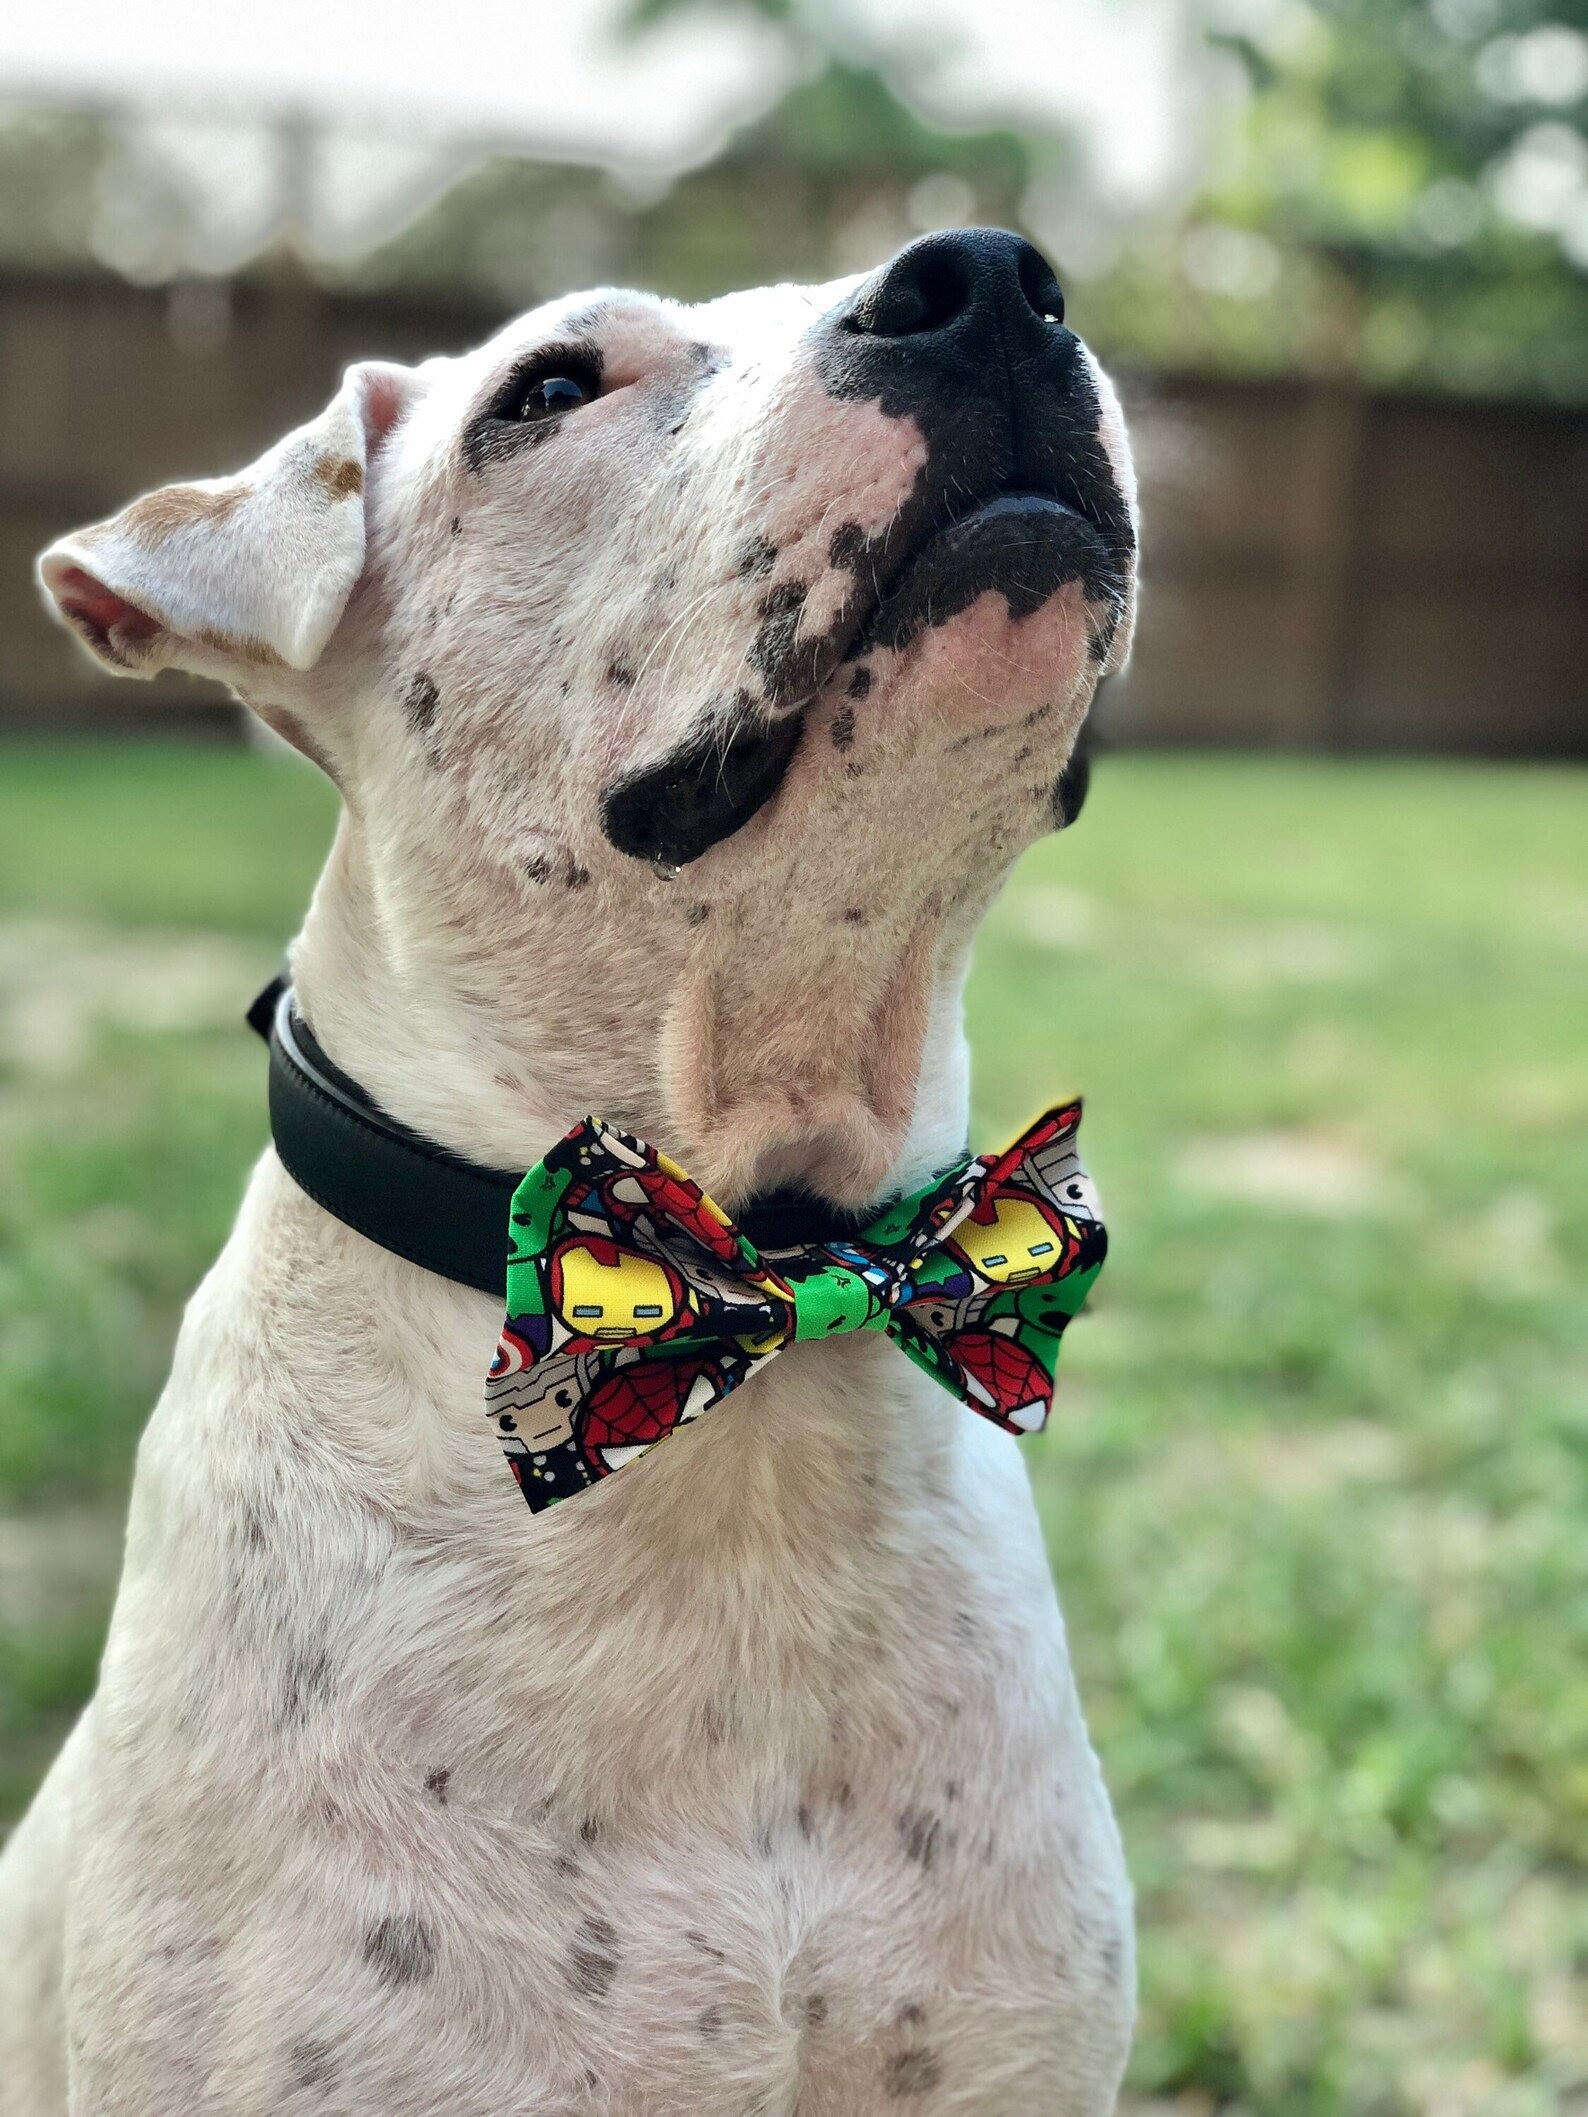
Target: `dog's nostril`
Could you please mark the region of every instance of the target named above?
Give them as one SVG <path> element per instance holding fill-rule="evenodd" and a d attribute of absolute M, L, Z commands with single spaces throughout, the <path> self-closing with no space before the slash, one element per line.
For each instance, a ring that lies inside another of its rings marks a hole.
<path fill-rule="evenodd" d="M 1063 323 L 1065 310 L 1063 293 L 1051 266 L 1043 255 L 1031 244 L 1023 244 L 1017 270 L 1020 288 L 1033 312 L 1044 321 L 1059 325 Z"/>
<path fill-rule="evenodd" d="M 961 260 L 952 253 L 930 251 L 922 255 L 912 271 L 894 277 L 871 328 L 885 335 L 906 335 L 938 329 L 951 322 L 965 307 L 969 291 L 969 277 Z"/>
<path fill-rule="evenodd" d="M 953 322 L 968 305 L 972 292 L 972 275 L 967 258 L 954 247 L 930 238 L 909 247 L 865 286 L 843 322 L 850 331 L 881 337 L 901 337 L 937 330 Z"/>
<path fill-rule="evenodd" d="M 1064 323 L 1064 298 L 1052 268 L 1040 252 L 1025 239 L 1003 230 L 971 229 L 938 232 L 911 243 L 859 289 L 839 326 L 850 333 L 879 338 L 909 338 L 988 321 L 1012 310 L 1054 327 Z"/>

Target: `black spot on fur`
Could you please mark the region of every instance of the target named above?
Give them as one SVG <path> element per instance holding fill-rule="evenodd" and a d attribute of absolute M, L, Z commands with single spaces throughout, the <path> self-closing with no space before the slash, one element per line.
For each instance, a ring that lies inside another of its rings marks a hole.
<path fill-rule="evenodd" d="M 731 696 L 719 695 L 711 699 L 694 733 L 661 761 L 606 789 L 601 804 L 602 827 L 610 843 L 630 856 L 682 867 L 741 827 L 778 789 L 799 743 L 805 722 L 800 714 L 770 720 L 756 712 L 750 695 L 741 688 Z"/>
<path fill-rule="evenodd" d="M 761 676 L 767 702 L 774 705 L 788 703 L 810 688 L 824 651 L 821 639 L 800 644 L 797 637 L 808 588 L 805 582 L 790 580 L 766 592 L 757 608 L 761 622 L 746 658 Z"/>
<path fill-rule="evenodd" d="M 713 2005 L 702 2010 L 697 2019 L 697 2026 L 701 2036 L 707 2038 L 715 2037 L 721 2030 L 723 2019 L 720 2008 Z"/>
<path fill-rule="evenodd" d="M 852 1806 L 854 1797 L 852 1786 L 848 1780 L 841 1781 L 836 1789 L 835 1800 L 840 1810 L 846 1811 Z"/>
<path fill-rule="evenodd" d="M 692 1928 L 685 1931 L 684 1938 L 687 1943 L 713 1960 L 720 1962 L 725 1960 L 725 1952 L 710 1942 L 706 1935 L 700 1929 Z"/>
<path fill-rule="evenodd" d="M 596 331 L 610 318 L 614 305 L 611 300 L 596 300 L 582 308 L 563 317 L 561 327 L 565 332 L 582 338 Z"/>
<path fill-rule="evenodd" d="M 826 2023 L 828 2016 L 828 2003 L 825 1995 L 819 1992 L 814 1992 L 807 1997 L 804 2008 L 804 2020 L 809 2027 L 819 2027 Z"/>
<path fill-rule="evenodd" d="M 635 672 L 631 665 L 614 659 L 609 665 L 606 673 L 608 683 L 619 688 L 627 688 L 632 686 L 635 680 Z"/>
<path fill-rule="evenodd" d="M 327 2038 L 307 2035 L 298 2038 L 290 2047 L 288 2061 L 292 2085 L 298 2089 L 311 2090 L 331 2087 L 337 2075 L 337 2061 L 333 2046 Z"/>
<path fill-rule="evenodd" d="M 462 530 L 462 525 L 460 517 L 454 516 L 451 521 L 450 528 L 450 535 L 455 536 L 461 535 Z"/>
<path fill-rule="evenodd" d="M 332 1687 L 333 1671 L 329 1652 L 321 1647 L 299 1649 L 289 1655 L 283 1669 L 278 1719 L 284 1724 L 301 1724 L 316 1707 L 324 1703 Z"/>
<path fill-rule="evenodd" d="M 563 850 L 556 854 L 536 853 L 522 863 L 523 872 L 528 880 L 541 884 L 558 883 L 568 888 L 579 888 L 587 885 L 591 878 L 588 869 L 575 860 L 571 852 Z"/>
<path fill-rule="evenodd" d="M 867 916 L 863 907 L 850 907 L 845 909 L 842 916 L 845 923 L 858 926 L 864 924 Z"/>
<path fill-rule="evenodd" d="M 603 1997 L 613 1984 L 619 1964 L 618 1938 L 614 1927 L 603 1917 L 593 1915 L 586 1918 L 570 1950 L 565 1969 L 569 1982 L 576 1991 L 591 1997 Z"/>
<path fill-rule="evenodd" d="M 587 1815 L 580 1824 L 579 1835 L 583 1843 L 590 1845 L 594 1844 L 600 1835 L 601 1826 L 598 1819 L 592 1815 Z"/>
<path fill-rule="evenodd" d="M 438 1765 L 432 1767 L 426 1772 L 423 1783 L 425 1791 L 430 1794 L 439 1806 L 446 1806 L 451 1773 L 450 1767 Z"/>
<path fill-rule="evenodd" d="M 734 565 L 735 576 L 742 579 L 761 579 L 770 575 L 778 555 L 777 547 L 761 534 L 747 539 L 735 556 Z"/>
<path fill-rule="evenodd" d="M 688 907 L 686 914 L 686 923 L 692 927 L 698 927 L 707 922 L 711 913 L 711 906 L 707 903 L 697 903 Z"/>
<path fill-rule="evenodd" d="M 901 1813 L 897 1819 L 897 1827 L 906 1857 L 920 1865 L 923 1871 L 930 1871 L 939 1848 L 942 1835 L 941 1819 L 927 1811 L 911 1808 Z"/>
<path fill-rule="evenodd" d="M 868 695 L 872 686 L 873 672 L 869 666 L 862 663 L 852 671 L 847 684 L 848 695 L 853 698 L 862 698 Z"/>
<path fill-rule="evenodd" d="M 436 1944 L 431 1930 L 423 1920 L 411 1914 L 401 1914 L 380 1919 L 368 1929 L 364 1937 L 363 1956 L 382 1984 L 395 1988 L 423 1982 L 432 1976 L 435 1968 Z"/>
<path fill-rule="evenodd" d="M 892 2099 L 902 2099 L 926 2094 L 939 2084 L 941 2077 L 941 2065 L 936 2053 L 924 2046 L 917 2046 L 896 2054 L 883 2068 L 883 2091 Z"/>
<path fill-rule="evenodd" d="M 945 1800 L 952 1802 L 958 1799 L 961 1791 L 959 1782 L 954 1779 L 950 1779 L 945 1782 L 944 1789 Z"/>
<path fill-rule="evenodd" d="M 905 2002 L 897 2010 L 895 2019 L 898 2024 L 906 2026 L 923 2026 L 928 2016 L 925 2007 L 918 2002 Z"/>
<path fill-rule="evenodd" d="M 414 729 L 421 734 L 428 733 L 435 721 L 439 705 L 439 694 L 437 686 L 427 674 L 419 672 L 411 680 L 403 697 L 403 709 Z"/>
<path fill-rule="evenodd" d="M 855 736 L 855 714 L 852 706 L 845 705 L 838 708 L 834 713 L 830 729 L 831 740 L 835 748 L 845 752 L 852 747 Z"/>
<path fill-rule="evenodd" d="M 828 558 L 833 567 L 853 571 L 859 567 L 868 552 L 869 541 L 859 522 L 851 521 L 840 526 L 834 533 L 829 543 Z"/>
<path fill-rule="evenodd" d="M 1054 829 L 1062 830 L 1075 821 L 1085 801 L 1090 785 L 1092 756 L 1087 723 L 1083 723 L 1070 757 L 1054 783 L 1049 796 L 1049 805 Z"/>

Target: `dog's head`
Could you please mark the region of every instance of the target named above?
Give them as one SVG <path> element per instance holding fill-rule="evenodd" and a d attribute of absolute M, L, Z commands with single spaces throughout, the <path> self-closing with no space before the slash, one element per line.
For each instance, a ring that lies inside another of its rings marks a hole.
<path fill-rule="evenodd" d="M 612 1116 L 654 1125 L 726 1192 L 796 1174 L 840 1197 L 860 1197 L 947 1122 L 957 1078 L 918 1126 L 923 1051 L 957 1048 L 957 994 L 970 934 L 1020 849 L 1073 815 L 1085 786 L 1078 737 L 1097 684 L 1126 654 L 1135 603 L 1135 498 L 1123 423 L 1106 377 L 1063 319 L 1062 293 L 1040 253 L 1011 234 L 975 230 L 925 237 L 861 282 L 765 289 L 690 308 L 623 292 L 559 301 L 514 323 L 478 352 L 417 367 L 355 366 L 326 412 L 235 478 L 169 488 L 52 547 L 40 567 L 53 604 L 105 664 L 138 675 L 172 664 L 225 679 L 342 788 L 364 903 L 396 973 L 558 1025 L 540 1068 L 565 1064 L 572 1115 L 600 1088 Z M 574 1029 L 581 1006 L 613 1047 L 628 1008 L 647 1033 L 608 1076 Z"/>

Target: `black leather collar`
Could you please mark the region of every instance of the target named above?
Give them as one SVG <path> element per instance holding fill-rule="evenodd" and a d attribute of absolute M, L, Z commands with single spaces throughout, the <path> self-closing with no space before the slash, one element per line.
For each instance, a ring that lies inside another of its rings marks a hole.
<path fill-rule="evenodd" d="M 269 1045 L 269 1105 L 273 1139 L 278 1156 L 298 1185 L 326 1211 L 379 1245 L 434 1273 L 490 1294 L 504 1294 L 510 1203 L 523 1172 L 490 1169 L 454 1154 L 392 1117 L 327 1057 L 296 1009 L 292 987 L 278 977 L 255 999 L 246 1020 Z M 796 1189 L 783 1188 L 751 1201 L 735 1218 L 743 1231 L 761 1250 L 856 1238 L 883 1207 L 852 1215 Z"/>

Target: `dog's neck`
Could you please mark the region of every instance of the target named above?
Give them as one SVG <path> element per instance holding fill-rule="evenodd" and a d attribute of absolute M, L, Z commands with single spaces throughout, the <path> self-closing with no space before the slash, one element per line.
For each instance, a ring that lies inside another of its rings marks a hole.
<path fill-rule="evenodd" d="M 414 858 L 415 848 L 381 841 L 346 812 L 292 962 L 303 1011 L 330 1057 L 396 1118 L 461 1153 L 500 1168 L 527 1167 L 585 1113 L 604 1114 L 671 1152 L 730 1208 L 757 1190 L 792 1181 L 848 1206 L 918 1182 L 963 1147 L 969 1070 L 960 1013 L 970 922 L 947 922 L 934 901 L 904 919 L 834 922 L 761 875 L 755 893 L 726 902 L 648 871 L 505 886 L 500 870 Z"/>

